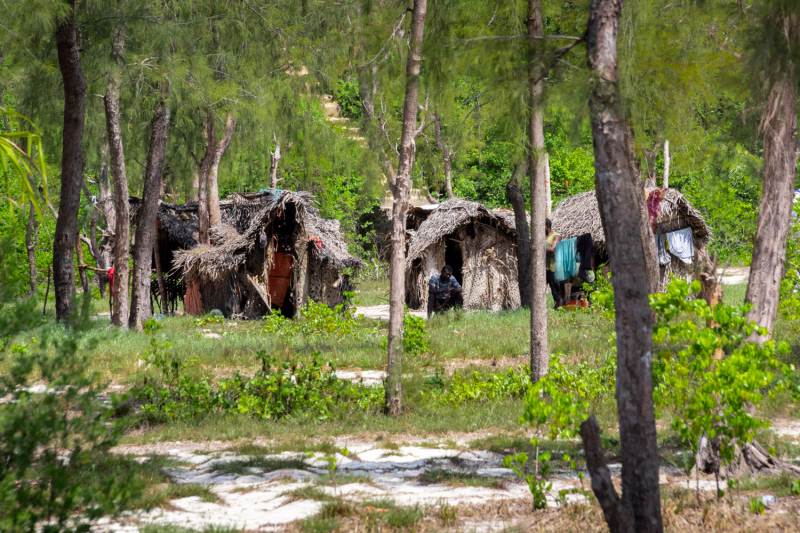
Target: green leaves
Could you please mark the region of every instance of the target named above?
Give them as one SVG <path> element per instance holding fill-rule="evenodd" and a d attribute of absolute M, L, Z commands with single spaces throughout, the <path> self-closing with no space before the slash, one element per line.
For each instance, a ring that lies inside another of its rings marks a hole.
<path fill-rule="evenodd" d="M 12 185 L 12 176 L 18 192 L 14 197 L 5 196 L 9 203 L 12 217 L 14 206 L 20 207 L 30 201 L 41 219 L 41 210 L 29 178 L 35 174 L 41 176 L 44 194 L 44 198 L 47 199 L 47 185 L 46 168 L 40 136 L 32 131 L 35 127 L 28 119 L 14 111 L 8 110 L 0 106 L 0 114 L 8 119 L 11 130 L 0 133 L 0 169 L 5 179 L 6 190 L 11 194 L 14 189 Z M 31 125 L 31 130 L 27 130 L 24 126 L 26 122 Z M 24 141 L 27 150 L 20 148 Z"/>

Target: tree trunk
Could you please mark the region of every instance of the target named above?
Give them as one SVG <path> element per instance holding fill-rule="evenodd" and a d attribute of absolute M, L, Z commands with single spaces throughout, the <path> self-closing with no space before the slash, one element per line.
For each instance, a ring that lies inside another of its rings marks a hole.
<path fill-rule="evenodd" d="M 160 248 L 158 238 L 158 224 L 156 224 L 156 233 L 153 245 L 153 258 L 155 263 L 157 280 L 159 291 L 161 313 L 166 315 L 169 312 L 168 299 L 163 272 L 161 264 Z"/>
<path fill-rule="evenodd" d="M 84 266 L 85 262 L 83 254 L 83 250 L 82 246 L 83 244 L 79 237 L 76 240 L 76 250 L 78 265 L 79 275 L 83 292 L 85 298 L 90 292 L 89 284 L 86 269 Z"/>
<path fill-rule="evenodd" d="M 444 142 L 441 136 L 441 129 L 440 118 L 438 114 L 433 115 L 436 142 L 442 154 L 445 178 L 445 187 L 446 193 L 449 199 L 454 199 L 455 197 L 452 189 L 451 176 L 451 151 Z"/>
<path fill-rule="evenodd" d="M 546 208 L 545 212 L 547 218 L 552 214 L 553 206 L 552 193 L 551 188 L 550 175 L 549 154 L 545 153 L 545 175 L 546 183 L 545 181 L 546 199 Z"/>
<path fill-rule="evenodd" d="M 415 157 L 417 129 L 417 116 L 422 46 L 427 0 L 414 0 L 413 15 L 407 63 L 406 82 L 398 171 L 390 180 L 390 188 L 393 195 L 393 213 L 391 237 L 390 280 L 390 315 L 388 337 L 387 372 L 385 391 L 385 406 L 387 414 L 395 416 L 402 414 L 403 407 L 401 382 L 402 374 L 403 332 L 405 297 L 405 271 L 406 219 L 410 194 L 411 182 L 410 177 Z"/>
<path fill-rule="evenodd" d="M 112 324 L 116 326 L 127 327 L 129 304 L 129 268 L 130 214 L 128 186 L 122 137 L 121 133 L 120 88 L 124 63 L 123 58 L 125 39 L 125 26 L 121 23 L 115 27 L 112 40 L 112 52 L 116 63 L 109 73 L 107 92 L 104 99 L 107 134 L 109 144 L 110 166 L 114 187 L 114 215 L 115 219 L 114 252 L 114 285 L 112 289 L 114 301 L 112 317 Z"/>
<path fill-rule="evenodd" d="M 101 163 L 98 178 L 98 204 L 105 220 L 105 228 L 99 243 L 99 252 L 98 267 L 105 269 L 110 268 L 114 257 L 114 253 L 111 236 L 115 233 L 116 221 L 113 191 L 108 165 L 108 158 L 109 146 L 106 142 L 101 149 Z M 108 283 L 108 277 L 105 273 L 98 276 L 101 295 L 105 299 L 105 289 Z"/>
<path fill-rule="evenodd" d="M 647 177 L 645 183 L 645 188 L 657 188 L 656 177 L 656 161 L 659 151 L 658 144 L 656 141 L 656 144 L 652 150 L 647 151 L 642 148 L 642 153 L 644 157 L 647 171 Z"/>
<path fill-rule="evenodd" d="M 29 268 L 29 274 L 30 282 L 28 295 L 36 295 L 38 290 L 35 252 L 35 248 L 38 243 L 39 227 L 33 202 L 31 202 L 26 232 L 26 237 L 25 241 Z"/>
<path fill-rule="evenodd" d="M 281 157 L 280 142 L 274 133 L 275 151 L 270 153 L 271 158 L 270 175 L 270 188 L 274 190 L 277 189 L 278 179 L 278 167 Z"/>
<path fill-rule="evenodd" d="M 70 13 L 57 28 L 57 53 L 64 86 L 64 121 L 62 133 L 62 159 L 60 204 L 54 239 L 53 256 L 54 285 L 56 300 L 56 316 L 59 321 L 67 322 L 71 314 L 73 294 L 75 290 L 74 253 L 78 231 L 77 227 L 83 168 L 83 145 L 86 85 L 81 65 L 80 48 L 76 40 L 75 25 L 75 0 L 69 0 Z"/>
<path fill-rule="evenodd" d="M 210 227 L 220 226 L 222 223 L 220 207 L 220 202 L 218 186 L 218 171 L 221 160 L 231 141 L 235 130 L 236 121 L 229 112 L 226 122 L 225 135 L 216 147 L 207 181 L 209 208 Z"/>
<path fill-rule="evenodd" d="M 198 212 L 198 239 L 200 244 L 210 244 L 209 231 L 208 192 L 208 179 L 213 163 L 215 153 L 216 137 L 215 124 L 214 117 L 211 110 L 207 110 L 206 115 L 205 133 L 206 141 L 206 148 L 205 153 L 200 163 L 198 173 L 198 186 L 197 190 Z"/>
<path fill-rule="evenodd" d="M 528 161 L 521 161 L 515 165 L 513 173 L 506 187 L 507 194 L 514 211 L 517 234 L 516 247 L 519 291 L 521 304 L 527 308 L 531 305 L 531 272 L 530 229 L 527 216 L 526 203 L 521 188 L 523 179 L 528 169 Z"/>
<path fill-rule="evenodd" d="M 780 284 L 785 272 L 785 264 L 788 234 L 791 222 L 794 183 L 797 160 L 795 141 L 797 130 L 797 76 L 792 61 L 786 60 L 786 66 L 774 83 L 768 97 L 765 124 L 763 189 L 759 209 L 759 215 L 752 261 L 745 302 L 754 305 L 747 315 L 748 319 L 769 330 L 766 336 L 752 335 L 748 340 L 762 342 L 771 339 L 776 319 L 779 300 Z M 788 18 L 781 18 L 784 34 L 794 33 L 797 28 L 791 27 Z M 792 41 L 796 38 L 793 34 L 789 36 Z"/>
<path fill-rule="evenodd" d="M 648 290 L 651 295 L 659 292 L 660 278 L 660 268 L 658 260 L 658 253 L 647 206 L 646 193 L 642 179 L 640 163 L 636 156 L 634 144 L 635 136 L 633 129 L 629 120 L 624 120 L 625 152 L 636 203 L 639 215 L 639 226 L 644 252 Z"/>
<path fill-rule="evenodd" d="M 626 157 L 624 129 L 621 115 L 617 68 L 617 43 L 621 5 L 620 0 L 592 0 L 590 16 L 586 37 L 588 62 L 592 75 L 589 104 L 595 159 L 596 188 L 601 219 L 608 243 L 616 312 L 617 360 L 616 389 L 622 468 L 622 494 L 620 510 L 623 514 L 632 513 L 635 532 L 663 532 L 659 485 L 659 463 L 654 412 L 652 378 L 652 320 L 649 306 L 646 273 L 642 267 L 645 262 L 640 232 L 629 230 L 641 223 Z M 614 486 L 595 486 L 595 478 L 604 476 L 600 470 L 594 468 L 589 471 L 598 501 L 608 501 Z M 587 457 L 599 447 L 599 438 L 593 445 L 584 437 Z"/>
<path fill-rule="evenodd" d="M 136 230 L 133 254 L 134 269 L 133 274 L 133 287 L 129 326 L 141 332 L 143 322 L 149 316 L 152 256 L 157 227 L 156 222 L 159 205 L 159 197 L 166 150 L 167 138 L 170 120 L 170 106 L 162 100 L 156 108 L 152 122 L 151 140 L 145 174 L 143 197 L 137 216 L 138 220 Z"/>
<path fill-rule="evenodd" d="M 534 383 L 547 373 L 549 362 L 547 328 L 545 229 L 546 193 L 546 163 L 544 147 L 543 115 L 544 113 L 542 67 L 537 60 L 540 38 L 543 34 L 542 0 L 529 0 L 529 7 L 527 29 L 532 54 L 529 72 L 529 103 L 531 107 L 528 128 L 531 205 L 531 225 L 530 246 L 531 268 L 530 279 L 531 334 L 530 357 L 531 378 Z"/>
<path fill-rule="evenodd" d="M 666 189 L 669 187 L 669 170 L 670 162 L 669 145 L 669 141 L 665 139 L 664 144 L 664 150 L 663 154 L 664 160 L 664 167 L 663 172 L 662 187 Z"/>

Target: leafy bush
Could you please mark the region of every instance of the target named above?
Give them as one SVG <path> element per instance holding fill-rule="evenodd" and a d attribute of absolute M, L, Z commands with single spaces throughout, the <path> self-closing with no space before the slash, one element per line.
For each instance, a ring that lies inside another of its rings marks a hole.
<path fill-rule="evenodd" d="M 522 397 L 530 384 L 529 368 L 522 366 L 515 368 L 510 368 L 503 372 L 496 373 L 475 371 L 465 377 L 455 373 L 448 388 L 435 388 L 429 392 L 422 393 L 435 405 L 444 405 L 448 404 L 457 406 L 467 402 L 485 401 L 498 398 L 513 397 Z"/>
<path fill-rule="evenodd" d="M 789 351 L 789 344 L 770 341 L 761 345 L 743 341 L 754 331 L 766 335 L 766 330 L 747 320 L 745 316 L 749 306 L 730 306 L 718 303 L 712 310 L 703 299 L 687 301 L 688 295 L 701 289 L 698 281 L 691 285 L 682 280 L 673 280 L 665 293 L 651 296 L 651 306 L 658 316 L 653 336 L 654 344 L 661 347 L 655 354 L 653 364 L 654 398 L 657 409 L 668 407 L 677 412 L 671 425 L 695 453 L 701 436 L 705 433 L 711 439 L 719 439 L 721 459 L 727 463 L 733 460 L 735 445 L 752 441 L 757 430 L 769 427 L 769 422 L 749 414 L 749 407 L 759 408 L 765 394 L 773 399 L 778 392 L 789 391 L 796 402 L 800 397 L 800 388 L 792 381 L 794 366 L 781 363 L 775 356 Z M 698 328 L 698 319 L 715 325 Z M 714 359 L 715 352 L 723 358 Z M 684 320 L 676 321 L 679 316 Z"/>
<path fill-rule="evenodd" d="M 339 79 L 334 92 L 334 97 L 341 107 L 341 111 L 342 116 L 353 119 L 360 119 L 363 114 L 362 106 L 360 98 L 358 82 L 354 80 L 343 80 Z"/>
<path fill-rule="evenodd" d="M 27 344 L 11 344 L 16 336 L 42 324 L 43 319 L 35 297 L 10 304 L 11 287 L 5 283 L 5 272 L 0 272 L 0 327 L 2 346 L 12 345 L 9 350 L 0 353 L 0 361 L 8 365 L 8 371 L 0 377 L 0 481 L 0 531 L 11 533 L 34 532 L 87 532 L 95 518 L 122 510 L 139 489 L 127 471 L 111 476 L 103 466 L 113 461 L 109 451 L 118 441 L 123 429 L 123 422 L 112 418 L 119 399 L 112 396 L 110 405 L 104 405 L 99 398 L 106 386 L 89 370 L 87 352 L 80 344 L 89 324 L 79 324 L 69 327 L 58 343 L 47 337 Z"/>
<path fill-rule="evenodd" d="M 374 330 L 359 328 L 363 323 L 360 317 L 354 317 L 354 309 L 341 304 L 332 309 L 327 304 L 314 302 L 309 300 L 305 307 L 301 308 L 294 319 L 289 319 L 277 311 L 266 317 L 262 331 L 271 335 L 287 345 L 300 341 L 308 348 L 313 348 L 333 339 L 340 340 L 347 336 L 359 339 L 364 336 L 373 334 Z"/>
<path fill-rule="evenodd" d="M 179 358 L 168 354 L 169 343 L 159 346 L 154 339 L 145 360 L 160 371 L 160 380 L 147 380 L 143 386 L 133 389 L 132 393 L 142 405 L 142 412 L 153 419 L 192 419 L 216 413 L 243 414 L 267 420 L 277 420 L 292 416 L 300 416 L 320 420 L 328 419 L 334 410 L 348 407 L 363 410 L 378 409 L 384 403 L 384 392 L 382 386 L 369 387 L 338 379 L 334 367 L 322 365 L 318 351 L 313 354 L 310 361 L 279 361 L 262 350 L 256 355 L 261 367 L 252 378 L 236 372 L 231 378 L 214 381 L 207 377 L 195 378 L 181 371 L 188 366 Z M 145 330 L 151 335 L 161 327 L 151 319 L 145 325 Z M 292 322 L 282 317 L 272 322 L 272 326 L 281 328 Z M 325 325 L 318 331 L 330 332 Z"/>
<path fill-rule="evenodd" d="M 787 241 L 786 264 L 786 272 L 781 282 L 779 308 L 783 317 L 790 321 L 797 322 L 800 318 L 800 203 L 794 203 L 793 208 L 791 230 Z"/>

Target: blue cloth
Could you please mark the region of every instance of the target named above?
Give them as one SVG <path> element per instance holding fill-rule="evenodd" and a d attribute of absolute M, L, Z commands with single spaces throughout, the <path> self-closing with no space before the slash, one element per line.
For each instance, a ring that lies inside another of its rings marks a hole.
<path fill-rule="evenodd" d="M 428 285 L 432 289 L 438 291 L 451 288 L 458 289 L 462 288 L 453 275 L 451 275 L 447 281 L 442 281 L 439 274 L 433 274 L 430 279 Z M 435 295 L 437 299 L 444 300 L 450 296 L 447 292 Z"/>
<path fill-rule="evenodd" d="M 684 264 L 692 264 L 694 253 L 692 228 L 684 228 L 684 229 L 669 233 L 666 236 L 669 246 L 669 252 L 680 259 Z"/>
<path fill-rule="evenodd" d="M 572 238 L 567 240 L 561 241 L 556 244 L 555 255 L 555 281 L 560 282 L 570 279 L 577 274 L 580 259 L 577 253 L 577 238 Z"/>

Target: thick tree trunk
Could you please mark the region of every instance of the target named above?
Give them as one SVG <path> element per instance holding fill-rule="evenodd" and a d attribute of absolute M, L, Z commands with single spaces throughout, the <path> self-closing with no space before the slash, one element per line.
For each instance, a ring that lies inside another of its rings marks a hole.
<path fill-rule="evenodd" d="M 275 134 L 274 136 L 275 150 L 270 153 L 271 158 L 270 175 L 270 188 L 274 190 L 277 189 L 278 179 L 278 167 L 281 156 L 280 142 Z"/>
<path fill-rule="evenodd" d="M 506 192 L 514 210 L 515 220 L 517 231 L 516 251 L 517 255 L 518 282 L 522 306 L 529 307 L 531 303 L 531 272 L 530 229 L 527 216 L 526 203 L 521 188 L 523 179 L 528 169 L 528 161 L 523 161 L 516 164 L 509 182 L 506 186 Z"/>
<path fill-rule="evenodd" d="M 218 186 L 218 171 L 221 159 L 231 142 L 235 129 L 236 121 L 231 114 L 227 114 L 225 133 L 224 138 L 219 141 L 215 151 L 207 181 L 209 208 L 210 227 L 220 226 L 222 223 L 220 207 L 220 200 Z"/>
<path fill-rule="evenodd" d="M 83 145 L 86 85 L 81 65 L 80 48 L 76 40 L 74 7 L 76 0 L 69 0 L 70 13 L 57 28 L 57 54 L 64 87 L 64 121 L 62 133 L 62 159 L 60 204 L 54 239 L 53 256 L 54 285 L 56 300 L 56 316 L 59 321 L 67 322 L 71 313 L 73 296 L 75 289 L 74 254 L 78 231 L 77 227 L 83 167 Z"/>
<path fill-rule="evenodd" d="M 441 129 L 440 118 L 438 114 L 433 115 L 435 136 L 436 142 L 439 148 L 442 153 L 445 179 L 445 190 L 449 199 L 454 199 L 455 196 L 452 189 L 451 174 L 451 158 L 452 154 L 450 149 L 444 142 L 441 135 Z"/>
<path fill-rule="evenodd" d="M 634 198 L 636 202 L 639 216 L 639 226 L 644 253 L 648 290 L 651 295 L 659 292 L 660 278 L 660 269 L 658 261 L 658 253 L 647 207 L 646 193 L 642 179 L 641 167 L 636 155 L 634 145 L 635 135 L 629 120 L 624 120 L 624 125 L 626 158 L 634 191 Z"/>
<path fill-rule="evenodd" d="M 393 195 L 393 213 L 391 238 L 390 281 L 390 314 L 388 338 L 387 371 L 385 390 L 385 408 L 388 415 L 397 416 L 402 415 L 403 405 L 401 380 L 402 376 L 403 332 L 405 297 L 405 273 L 406 221 L 411 185 L 410 177 L 415 157 L 417 129 L 417 117 L 422 46 L 427 0 L 414 0 L 413 15 L 407 63 L 406 82 L 398 171 L 390 180 L 390 188 Z"/>
<path fill-rule="evenodd" d="M 26 233 L 25 241 L 28 261 L 30 282 L 28 295 L 36 295 L 38 291 L 37 275 L 36 268 L 35 248 L 38 243 L 39 227 L 34 206 L 31 201 Z"/>
<path fill-rule="evenodd" d="M 134 268 L 133 275 L 133 288 L 129 326 L 141 332 L 143 322 L 149 316 L 152 256 L 157 229 L 156 224 L 169 125 L 170 121 L 170 106 L 162 100 L 156 108 L 152 123 L 151 139 L 146 168 L 142 204 L 139 209 L 133 253 Z"/>
<path fill-rule="evenodd" d="M 797 132 L 797 76 L 794 65 L 788 59 L 785 69 L 774 83 L 770 91 L 767 103 L 765 124 L 763 189 L 759 209 L 759 215 L 752 261 L 745 302 L 754 305 L 746 318 L 769 330 L 765 337 L 754 335 L 748 340 L 762 342 L 771 338 L 776 319 L 779 300 L 780 284 L 784 275 L 788 233 L 791 222 L 793 191 L 797 158 L 795 139 Z M 782 18 L 781 23 L 786 26 L 784 33 L 797 31 L 793 26 L 790 30 L 788 20 Z"/>
<path fill-rule="evenodd" d="M 546 163 L 544 145 L 544 108 L 543 95 L 544 85 L 541 74 L 542 67 L 535 56 L 539 48 L 538 44 L 543 33 L 542 0 L 529 0 L 527 30 L 533 55 L 529 75 L 529 103 L 531 107 L 528 128 L 531 205 L 531 237 L 530 245 L 531 267 L 531 298 L 530 302 L 531 314 L 531 335 L 530 356 L 531 378 L 534 382 L 547 373 L 549 361 L 547 330 L 545 224 L 546 214 Z"/>
<path fill-rule="evenodd" d="M 214 117 L 211 110 L 207 110 L 206 115 L 205 133 L 206 141 L 206 148 L 205 153 L 200 163 L 198 173 L 197 202 L 198 200 L 198 239 L 200 244 L 210 244 L 209 231 L 208 192 L 208 178 L 212 167 L 215 154 L 216 142 L 216 133 Z"/>
<path fill-rule="evenodd" d="M 616 388 L 622 467 L 622 493 L 621 512 L 632 514 L 635 532 L 663 532 L 659 485 L 659 464 L 654 413 L 652 378 L 652 320 L 649 306 L 646 274 L 643 267 L 645 260 L 640 232 L 629 230 L 641 223 L 626 156 L 617 71 L 617 43 L 621 5 L 620 0 L 592 0 L 590 18 L 586 36 L 588 61 L 592 77 L 589 105 L 594 147 L 596 186 L 600 214 L 608 245 L 616 310 L 617 361 Z M 598 501 L 608 501 L 614 486 L 597 487 L 594 478 L 604 474 L 594 467 L 590 472 Z M 587 456 L 595 451 L 587 448 Z"/>
<path fill-rule="evenodd" d="M 122 75 L 125 32 L 125 26 L 121 24 L 114 28 L 112 43 L 112 52 L 116 63 L 109 73 L 107 92 L 104 99 L 107 135 L 109 144 L 110 166 L 114 187 L 114 215 L 115 219 L 114 254 L 114 285 L 112 289 L 114 303 L 112 317 L 112 324 L 121 327 L 127 327 L 129 311 L 129 269 L 130 213 L 128 187 L 123 144 L 121 132 L 120 89 Z"/>

